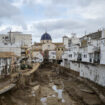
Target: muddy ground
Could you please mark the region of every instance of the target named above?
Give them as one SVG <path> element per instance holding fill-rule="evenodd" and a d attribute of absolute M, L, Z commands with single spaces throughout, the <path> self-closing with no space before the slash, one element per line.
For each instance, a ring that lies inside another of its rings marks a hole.
<path fill-rule="evenodd" d="M 32 83 L 23 88 L 16 88 L 0 96 L 0 105 L 104 105 L 94 91 L 85 84 L 81 82 L 69 75 L 64 75 L 59 73 L 56 68 L 52 68 L 51 66 L 47 67 L 44 66 L 44 67 L 39 68 L 36 72 L 33 79 Z"/>

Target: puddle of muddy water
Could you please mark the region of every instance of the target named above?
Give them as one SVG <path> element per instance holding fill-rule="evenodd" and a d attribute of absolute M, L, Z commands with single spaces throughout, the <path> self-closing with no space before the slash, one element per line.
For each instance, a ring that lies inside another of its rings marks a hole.
<path fill-rule="evenodd" d="M 34 96 L 35 98 L 36 94 L 35 96 L 35 91 L 32 91 L 32 96 Z"/>
<path fill-rule="evenodd" d="M 52 88 L 58 95 L 58 98 L 62 100 L 62 103 L 66 102 L 65 101 L 62 95 L 63 89 L 57 89 L 57 86 L 55 85 L 53 85 Z"/>
<path fill-rule="evenodd" d="M 51 89 L 52 93 L 51 91 L 51 95 L 50 93 L 46 95 L 48 96 L 45 97 L 41 97 L 40 100 L 42 104 L 43 105 L 47 105 L 47 104 L 49 101 L 57 98 L 58 101 L 58 99 L 61 100 L 62 103 L 65 103 L 66 102 L 64 98 L 63 97 L 63 89 L 62 88 L 58 88 L 57 86 L 52 83 L 51 83 L 48 85 L 52 88 L 48 88 Z M 46 88 L 46 90 L 47 90 L 47 89 Z M 53 90 L 53 91 L 52 92 L 52 90 Z M 49 90 L 49 92 L 50 92 L 50 91 Z M 55 97 L 55 98 L 54 99 L 54 97 Z"/>
<path fill-rule="evenodd" d="M 41 101 L 43 105 L 47 105 L 46 101 L 47 103 L 47 98 L 45 97 L 41 98 L 40 101 Z"/>

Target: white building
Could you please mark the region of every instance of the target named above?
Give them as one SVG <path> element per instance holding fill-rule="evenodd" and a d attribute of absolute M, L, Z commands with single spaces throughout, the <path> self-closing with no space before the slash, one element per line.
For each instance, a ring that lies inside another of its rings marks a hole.
<path fill-rule="evenodd" d="M 81 61 L 83 62 L 96 63 L 100 63 L 100 58 L 101 60 L 100 55 L 100 44 L 101 46 L 100 41 L 102 35 L 102 31 L 99 31 L 97 32 L 86 35 L 81 38 L 80 39 L 81 44 L 80 47 L 80 52 L 82 56 L 81 57 Z"/>
<path fill-rule="evenodd" d="M 69 37 L 65 36 L 63 38 L 63 42 L 66 49 L 68 49 L 69 45 Z"/>
<path fill-rule="evenodd" d="M 72 45 L 78 44 L 79 43 L 79 39 L 74 32 L 73 34 L 72 32 L 72 37 L 68 38 L 70 37 L 64 36 L 63 38 L 63 42 L 65 46 L 66 50 L 67 49 Z"/>
<path fill-rule="evenodd" d="M 8 75 L 12 72 L 13 72 L 14 67 L 16 70 L 15 66 L 15 63 L 17 59 L 16 55 L 14 53 L 8 52 L 0 52 L 0 75 Z"/>
<path fill-rule="evenodd" d="M 17 56 L 21 56 L 21 47 L 25 46 L 30 47 L 31 47 L 32 41 L 32 35 L 28 34 L 23 34 L 20 32 L 8 32 L 8 33 L 4 35 L 5 34 L 1 34 L 0 37 L 0 52 L 14 52 Z"/>
<path fill-rule="evenodd" d="M 68 51 L 65 51 L 62 57 L 62 61 L 61 65 L 67 68 L 69 68 L 75 72 L 76 72 L 82 77 L 90 79 L 90 80 L 103 86 L 105 86 L 105 30 L 101 30 L 103 31 L 100 31 L 86 35 L 79 39 L 80 40 L 78 44 L 72 44 L 72 42 L 70 38 L 66 37 L 64 37 L 65 41 L 64 39 L 64 45 L 66 46 L 66 50 Z"/>
<path fill-rule="evenodd" d="M 73 34 L 71 38 L 65 36 L 64 35 L 63 40 L 66 50 L 63 55 L 62 58 L 63 61 L 61 65 L 65 65 L 65 66 L 70 64 L 71 59 L 73 61 L 77 61 L 78 60 L 79 52 L 80 48 L 79 50 L 80 44 L 80 42 L 79 38 L 75 37 L 77 36 Z"/>
<path fill-rule="evenodd" d="M 101 42 L 101 46 L 100 50 L 101 52 L 101 58 L 100 56 L 101 59 L 100 64 L 105 64 L 105 30 L 103 30 L 102 35 Z"/>
<path fill-rule="evenodd" d="M 50 59 L 55 60 L 53 59 L 57 58 L 55 59 L 59 61 L 62 60 L 62 54 L 64 50 L 64 44 L 62 43 L 54 43 L 52 40 L 51 35 L 46 32 L 41 36 L 41 39 L 39 43 L 34 43 L 34 45 L 32 45 L 32 48 L 33 52 L 38 52 L 42 53 L 45 60 L 49 60 L 47 59 L 52 60 Z"/>
<path fill-rule="evenodd" d="M 69 52 L 68 51 L 64 51 L 63 56 L 62 54 L 62 59 L 61 66 L 68 67 L 69 68 L 70 67 L 70 63 L 68 59 L 69 56 Z"/>
<path fill-rule="evenodd" d="M 43 56 L 40 51 L 34 51 L 32 55 L 33 59 L 33 61 L 38 62 L 43 62 Z"/>
<path fill-rule="evenodd" d="M 52 61 L 56 60 L 56 51 L 49 51 L 49 60 Z"/>
<path fill-rule="evenodd" d="M 78 61 L 76 60 L 78 60 L 79 52 L 80 48 L 79 50 L 80 45 L 78 44 L 74 44 L 76 45 L 71 45 L 73 46 L 69 47 L 69 51 L 68 54 L 69 52 L 68 60 Z"/>
<path fill-rule="evenodd" d="M 66 54 L 67 54 L 68 58 L 66 58 L 62 57 L 63 62 L 64 60 L 65 58 L 66 62 L 74 61 L 85 62 L 92 63 L 105 64 L 105 53 L 104 55 L 105 49 L 105 44 L 104 46 L 105 38 L 105 30 L 101 31 L 100 31 L 86 35 L 81 38 L 77 38 L 75 35 L 70 38 L 66 37 L 67 36 L 63 37 L 63 41 L 66 48 L 66 53 L 64 51 L 64 53 L 63 57 Z M 65 63 L 61 63 L 63 64 Z"/>

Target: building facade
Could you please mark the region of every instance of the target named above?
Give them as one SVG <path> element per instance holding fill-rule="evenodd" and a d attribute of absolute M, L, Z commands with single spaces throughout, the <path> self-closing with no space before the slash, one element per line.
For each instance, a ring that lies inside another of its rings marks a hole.
<path fill-rule="evenodd" d="M 0 48 L 0 52 L 14 52 L 17 56 L 21 56 L 22 47 L 27 46 L 27 47 L 31 47 L 32 43 L 32 35 L 30 34 L 24 34 L 20 32 L 10 32 L 12 31 L 8 32 L 7 34 L 1 34 L 0 37 L 0 46 L 1 44 Z"/>
<path fill-rule="evenodd" d="M 79 42 L 77 43 L 72 43 L 73 41 L 71 36 L 71 38 L 65 37 L 64 38 L 64 45 L 66 46 L 66 50 L 65 50 L 63 55 L 62 57 L 62 61 L 61 66 L 63 66 L 67 68 L 69 68 L 74 71 L 79 73 L 80 76 L 86 78 L 87 78 L 96 83 L 100 85 L 105 86 L 105 30 L 98 30 L 97 32 L 91 33 L 82 37 L 77 39 L 73 42 Z"/>
<path fill-rule="evenodd" d="M 66 47 L 67 52 L 68 50 L 68 62 L 71 61 L 77 61 L 84 62 L 93 63 L 104 64 L 105 60 L 103 59 L 105 58 L 104 55 L 104 49 L 105 49 L 104 45 L 105 47 L 104 43 L 105 39 L 104 37 L 105 31 L 103 30 L 104 31 L 100 31 L 86 35 L 80 38 L 78 38 L 75 36 L 70 37 L 72 38 L 64 37 L 63 36 L 64 44 Z M 68 45 L 67 43 L 68 41 Z M 64 57 L 63 58 L 64 60 Z"/>
<path fill-rule="evenodd" d="M 56 60 L 62 60 L 62 55 L 64 51 L 64 44 L 62 43 L 53 43 L 52 40 L 51 35 L 46 32 L 41 36 L 41 38 L 40 43 L 34 43 L 34 45 L 32 47 L 33 52 L 38 52 L 42 54 L 44 59 L 48 59 L 53 60 L 56 58 Z"/>
<path fill-rule="evenodd" d="M 16 71 L 16 66 L 17 64 L 16 63 L 17 57 L 14 53 L 10 52 L 0 52 L 0 75 L 8 75 L 12 73 L 12 71 L 13 73 L 15 69 Z"/>

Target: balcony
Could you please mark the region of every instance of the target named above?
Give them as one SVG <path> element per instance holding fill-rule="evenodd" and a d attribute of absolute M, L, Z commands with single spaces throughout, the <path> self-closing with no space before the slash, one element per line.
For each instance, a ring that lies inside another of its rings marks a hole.
<path fill-rule="evenodd" d="M 95 47 L 93 48 L 94 52 L 100 52 L 100 47 Z"/>
<path fill-rule="evenodd" d="M 65 51 L 62 56 L 63 59 L 68 59 L 68 51 Z"/>
<path fill-rule="evenodd" d="M 100 47 L 94 46 L 88 46 L 88 53 L 100 52 Z"/>

